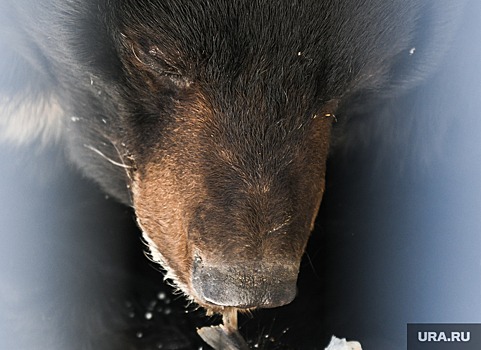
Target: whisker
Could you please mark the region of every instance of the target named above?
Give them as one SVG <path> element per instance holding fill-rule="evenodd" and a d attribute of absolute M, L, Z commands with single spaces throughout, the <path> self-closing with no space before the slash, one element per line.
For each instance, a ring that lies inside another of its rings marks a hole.
<path fill-rule="evenodd" d="M 126 169 L 132 168 L 131 167 L 125 164 L 117 162 L 111 159 L 97 149 L 89 145 L 84 144 L 84 148 L 85 147 L 91 150 L 99 155 L 108 161 L 112 164 Z"/>

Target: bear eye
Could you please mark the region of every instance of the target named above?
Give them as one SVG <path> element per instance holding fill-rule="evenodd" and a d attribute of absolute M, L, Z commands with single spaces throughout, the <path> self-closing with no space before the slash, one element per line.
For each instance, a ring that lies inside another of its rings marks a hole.
<path fill-rule="evenodd" d="M 181 79 L 183 76 L 180 69 L 177 64 L 176 64 L 156 46 L 150 45 L 151 46 L 139 44 L 138 46 L 134 44 L 132 47 L 132 52 L 137 60 L 145 67 L 150 70 L 162 76 L 164 76 L 177 79 Z"/>
<path fill-rule="evenodd" d="M 320 116 L 325 117 L 323 118 L 331 119 L 335 122 L 337 122 L 337 119 L 335 115 L 339 102 L 339 100 L 335 98 L 323 103 L 323 105 L 319 113 L 316 113 L 313 118 L 314 119 L 318 118 Z"/>
<path fill-rule="evenodd" d="M 176 64 L 159 50 L 159 48 L 155 46 L 151 46 L 148 50 L 148 55 L 151 60 L 151 66 L 157 70 L 162 74 L 180 78 L 182 75 L 181 71 L 177 64 Z"/>

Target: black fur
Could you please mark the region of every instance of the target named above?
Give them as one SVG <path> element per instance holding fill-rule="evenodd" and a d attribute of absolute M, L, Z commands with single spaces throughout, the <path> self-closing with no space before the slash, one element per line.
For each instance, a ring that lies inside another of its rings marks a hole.
<path fill-rule="evenodd" d="M 84 146 L 90 143 L 111 159 L 120 160 L 111 141 L 129 140 L 148 150 L 150 145 L 144 129 L 151 126 L 145 111 L 153 101 L 138 100 L 137 94 L 143 83 L 127 75 L 119 57 L 122 50 L 129 50 L 122 41 L 122 32 L 129 31 L 137 33 L 146 45 L 155 43 L 168 55 L 176 55 L 181 61 L 178 68 L 190 78 L 203 79 L 213 91 L 224 91 L 215 98 L 219 105 L 234 106 L 235 91 L 249 89 L 245 98 L 256 106 L 256 94 L 267 94 L 274 103 L 283 104 L 285 97 L 282 89 L 289 87 L 296 91 L 298 100 L 292 100 L 292 114 L 301 117 L 295 108 L 301 100 L 309 101 L 313 110 L 318 103 L 336 97 L 349 102 L 341 103 L 340 110 L 347 115 L 352 106 L 351 96 L 362 106 L 381 96 L 389 97 L 414 85 L 434 69 L 450 41 L 462 5 L 446 1 L 399 1 L 387 3 L 383 1 L 297 1 L 293 2 L 221 1 L 205 4 L 187 1 L 150 2 L 136 1 L 111 2 L 107 1 L 13 1 L 1 0 L 0 5 L 0 44 L 2 49 L 0 87 L 3 98 L 10 104 L 25 103 L 33 104 L 31 118 L 35 120 L 35 107 L 53 100 L 60 105 L 64 140 L 69 145 L 72 155 L 83 171 L 124 202 L 129 202 L 123 173 Z M 169 109 L 160 96 L 156 96 L 153 111 Z M 234 96 L 225 97 L 226 89 L 232 89 Z M 258 91 L 260 81 L 268 91 Z M 73 127 L 72 118 L 79 121 Z"/>
<path fill-rule="evenodd" d="M 242 308 L 276 306 L 290 301 L 298 268 L 324 189 L 325 164 L 333 119 L 349 130 L 355 123 L 348 118 L 359 118 L 376 110 L 389 115 L 389 101 L 410 92 L 435 70 L 450 45 L 463 9 L 463 2 L 427 0 L 291 1 L 128 1 L 0 0 L 0 136 L 8 141 L 31 142 L 38 138 L 62 143 L 77 166 L 106 191 L 136 210 L 142 228 L 163 257 L 152 257 L 166 265 L 167 275 L 192 299 L 212 311 L 222 311 L 223 304 L 212 303 L 201 286 L 191 286 L 196 273 L 215 270 L 217 281 L 225 281 L 225 271 L 232 271 L 230 306 Z M 284 266 L 289 292 L 269 281 L 260 283 Z M 238 280 L 260 287 L 239 297 Z M 214 286 L 208 292 L 222 300 L 228 298 Z M 343 129 L 335 143 L 346 143 Z"/>

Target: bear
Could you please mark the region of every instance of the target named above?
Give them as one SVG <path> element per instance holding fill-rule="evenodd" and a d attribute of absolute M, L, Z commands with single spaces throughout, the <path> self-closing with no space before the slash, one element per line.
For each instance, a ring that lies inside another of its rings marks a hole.
<path fill-rule="evenodd" d="M 463 2 L 433 1 L 316 1 L 312 0 L 282 1 L 217 0 L 208 2 L 174 0 L 64 1 L 0 0 L 0 71 L 1 137 L 8 142 L 60 143 L 80 170 L 121 203 L 132 206 L 153 260 L 165 268 L 165 276 L 191 301 L 213 313 L 283 306 L 295 298 L 300 263 L 322 199 L 333 125 L 340 128 L 349 115 L 359 114 L 416 86 L 436 69 L 451 41 L 462 12 Z"/>

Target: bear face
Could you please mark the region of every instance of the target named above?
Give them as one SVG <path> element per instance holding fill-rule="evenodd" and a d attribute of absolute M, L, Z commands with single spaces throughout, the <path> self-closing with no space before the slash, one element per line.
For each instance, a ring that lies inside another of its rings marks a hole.
<path fill-rule="evenodd" d="M 132 198 L 138 221 L 151 248 L 153 257 L 167 269 L 167 274 L 182 290 L 199 304 L 214 311 L 227 306 L 246 308 L 280 306 L 294 299 L 299 264 L 322 197 L 330 131 L 337 99 L 327 101 L 315 96 L 319 89 L 295 91 L 292 78 L 279 76 L 277 71 L 264 70 L 263 75 L 250 79 L 252 66 L 236 65 L 237 77 L 232 79 L 218 78 L 230 75 L 225 66 L 205 66 L 200 51 L 198 58 L 188 60 L 180 48 L 167 50 L 163 47 L 126 32 L 122 36 L 121 58 L 130 78 L 129 95 L 133 90 L 140 101 L 150 101 L 134 107 L 145 121 L 135 120 L 135 130 L 145 122 L 149 127 L 141 130 L 142 139 L 132 135 L 131 165 Z M 297 75 L 315 77 L 315 72 L 306 61 L 305 72 L 291 72 Z M 256 55 L 247 55 L 245 60 L 257 60 Z M 146 83 L 140 90 L 135 83 L 139 81 Z M 214 51 L 227 52 L 223 45 Z M 269 80 L 276 81 L 275 85 L 265 84 Z M 294 59 L 301 59 L 297 53 L 293 52 Z M 306 100 L 306 92 L 314 96 Z M 159 95 L 162 103 L 155 103 Z"/>
<path fill-rule="evenodd" d="M 257 149 L 247 150 L 229 142 L 218 131 L 221 125 L 213 126 L 211 117 L 181 115 L 175 116 L 185 122 L 175 122 L 176 130 L 171 132 L 166 130 L 161 142 L 146 162 L 136 163 L 132 178 L 133 201 L 139 224 L 148 238 L 154 259 L 159 260 L 179 286 L 199 304 L 211 308 L 216 305 L 241 307 L 276 306 L 291 301 L 295 294 L 295 284 L 300 260 L 322 196 L 323 186 L 330 120 L 313 120 L 307 137 L 296 142 L 296 147 L 287 147 L 277 160 L 259 141 Z M 207 292 L 203 287 L 212 285 L 219 289 Z M 317 150 L 307 157 L 303 148 Z M 270 293 L 278 293 L 276 297 L 269 297 Z M 230 293 L 232 298 L 220 293 Z M 249 152 L 257 152 L 254 158 Z M 246 171 L 246 167 L 252 168 L 252 172 Z M 243 292 L 236 294 L 232 289 Z"/>
<path fill-rule="evenodd" d="M 446 34 L 457 14 L 447 2 L 385 1 L 356 2 L 320 1 L 273 2 L 233 1 L 200 2 L 171 0 L 167 1 L 103 1 L 59 3 L 38 3 L 30 9 L 8 2 L 16 17 L 7 19 L 21 28 L 22 42 L 8 42 L 8 54 L 19 59 L 29 73 L 19 90 L 34 91 L 34 101 L 49 102 L 60 111 L 63 138 L 73 159 L 83 171 L 110 193 L 134 208 L 153 258 L 166 268 L 168 277 L 191 299 L 210 310 L 219 311 L 226 307 L 248 308 L 280 306 L 294 299 L 299 264 L 323 194 L 326 162 L 334 113 L 346 114 L 354 106 L 372 103 L 375 97 L 393 96 L 413 85 L 429 72 L 445 46 Z M 2 94 L 16 98 L 19 92 L 6 89 Z"/>

